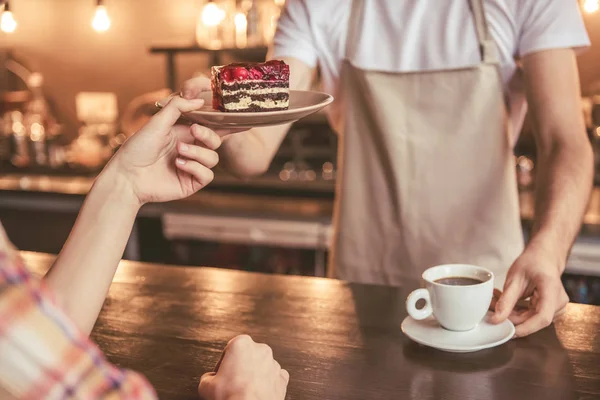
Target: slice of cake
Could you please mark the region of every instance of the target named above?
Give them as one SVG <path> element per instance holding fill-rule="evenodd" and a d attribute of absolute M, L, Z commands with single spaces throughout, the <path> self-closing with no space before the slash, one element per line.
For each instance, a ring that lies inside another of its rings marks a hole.
<path fill-rule="evenodd" d="M 222 66 L 214 66 L 211 70 L 212 99 L 214 109 L 226 112 L 255 112 L 285 110 L 289 108 L 289 65 L 282 61 L 273 60 L 262 63 L 235 63 Z"/>

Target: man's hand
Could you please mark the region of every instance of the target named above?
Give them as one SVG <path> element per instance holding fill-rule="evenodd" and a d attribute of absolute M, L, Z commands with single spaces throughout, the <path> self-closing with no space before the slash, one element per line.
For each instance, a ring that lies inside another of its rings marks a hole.
<path fill-rule="evenodd" d="M 198 390 L 200 397 L 206 400 L 281 400 L 285 398 L 289 376 L 288 372 L 280 367 L 278 362 L 274 360 L 271 348 L 267 344 L 255 343 L 248 335 L 241 335 L 231 340 L 225 348 L 221 359 L 216 367 L 215 372 L 204 374 L 201 378 Z"/>
<path fill-rule="evenodd" d="M 530 246 L 522 254 L 513 264 L 509 270 L 504 288 L 504 292 L 500 294 L 496 292 L 495 313 L 492 319 L 492 323 L 500 323 L 508 318 L 514 323 L 516 328 L 515 337 L 523 337 L 538 331 L 551 324 L 556 314 L 563 310 L 569 300 L 561 281 L 561 272 L 564 261 L 553 255 L 548 251 Z M 528 307 L 523 309 L 518 307 L 518 302 L 529 298 Z"/>
<path fill-rule="evenodd" d="M 201 93 L 211 91 L 211 84 L 210 79 L 203 76 L 198 76 L 185 81 L 181 88 L 180 95 L 182 97 L 185 99 L 194 99 L 199 98 Z"/>

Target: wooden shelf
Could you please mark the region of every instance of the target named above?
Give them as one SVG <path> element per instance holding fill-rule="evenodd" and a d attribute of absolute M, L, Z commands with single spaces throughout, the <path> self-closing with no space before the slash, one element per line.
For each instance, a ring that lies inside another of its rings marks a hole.
<path fill-rule="evenodd" d="M 166 64 L 166 78 L 168 87 L 173 91 L 177 91 L 176 84 L 176 71 L 175 58 L 177 54 L 186 53 L 195 53 L 208 54 L 210 57 L 209 62 L 209 66 L 222 64 L 220 56 L 225 53 L 234 54 L 243 59 L 265 59 L 268 48 L 265 46 L 241 48 L 224 48 L 216 49 L 197 46 L 195 45 L 186 44 L 184 45 L 155 45 L 149 48 L 149 52 L 153 54 L 161 54 L 165 56 Z"/>
<path fill-rule="evenodd" d="M 149 48 L 151 53 L 215 53 L 224 52 L 244 54 L 244 53 L 251 54 L 266 54 L 268 48 L 265 46 L 254 47 L 238 48 L 219 48 L 217 49 L 202 47 L 194 45 L 156 45 Z"/>

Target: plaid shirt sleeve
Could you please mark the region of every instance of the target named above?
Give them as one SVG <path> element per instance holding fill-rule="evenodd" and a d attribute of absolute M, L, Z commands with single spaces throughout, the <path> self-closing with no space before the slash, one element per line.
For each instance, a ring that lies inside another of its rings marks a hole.
<path fill-rule="evenodd" d="M 18 399 L 155 399 L 156 395 L 153 389 L 142 376 L 132 372 L 118 369 L 109 363 L 98 348 L 84 335 L 75 326 L 57 306 L 52 296 L 42 283 L 31 275 L 24 265 L 17 251 L 13 249 L 0 224 L 0 393 L 4 392 Z"/>

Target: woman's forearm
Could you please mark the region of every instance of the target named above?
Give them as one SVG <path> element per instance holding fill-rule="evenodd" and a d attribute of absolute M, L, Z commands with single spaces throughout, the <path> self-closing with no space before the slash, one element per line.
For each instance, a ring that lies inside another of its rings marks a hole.
<path fill-rule="evenodd" d="M 97 179 L 85 201 L 69 237 L 57 259 L 45 277 L 46 284 L 55 294 L 61 307 L 78 326 L 82 331 L 89 334 L 92 329 L 103 304 L 117 267 L 125 248 L 137 213 L 140 207 L 138 200 L 131 189 L 131 185 L 109 164 Z"/>

